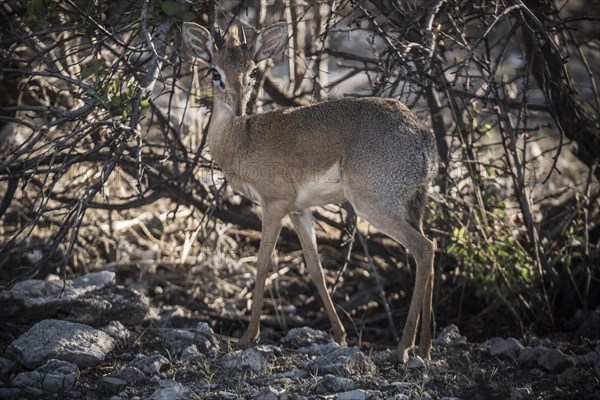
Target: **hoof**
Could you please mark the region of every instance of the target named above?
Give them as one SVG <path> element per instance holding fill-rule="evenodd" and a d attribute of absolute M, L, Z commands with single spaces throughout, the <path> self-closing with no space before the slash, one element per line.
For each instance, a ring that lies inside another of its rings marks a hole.
<path fill-rule="evenodd" d="M 431 348 L 423 348 L 419 347 L 417 353 L 424 361 L 429 361 L 431 358 L 430 354 L 431 352 Z"/>
<path fill-rule="evenodd" d="M 399 346 L 396 352 L 396 358 L 397 362 L 404 364 L 406 364 L 409 360 L 409 348 L 404 348 L 400 346 Z"/>
<path fill-rule="evenodd" d="M 257 342 L 258 336 L 254 337 L 251 338 L 246 335 L 243 336 L 243 337 L 238 340 L 236 347 L 239 349 L 246 349 Z"/>
<path fill-rule="evenodd" d="M 345 346 L 347 345 L 346 338 L 346 333 L 344 332 L 340 333 L 334 333 L 334 341 L 341 346 Z"/>

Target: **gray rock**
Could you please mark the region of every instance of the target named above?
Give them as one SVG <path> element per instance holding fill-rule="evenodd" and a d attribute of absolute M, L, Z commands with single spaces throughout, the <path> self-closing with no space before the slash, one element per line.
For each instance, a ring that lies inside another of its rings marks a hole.
<path fill-rule="evenodd" d="M 340 377 L 330 374 L 324 376 L 320 384 L 329 391 L 332 392 L 339 392 L 350 391 L 355 390 L 357 386 L 356 382 L 351 379 L 347 378 Z"/>
<path fill-rule="evenodd" d="M 312 355 L 324 355 L 329 353 L 339 348 L 341 346 L 335 342 L 331 342 L 326 344 L 314 343 L 297 349 L 297 352 L 301 354 Z"/>
<path fill-rule="evenodd" d="M 129 330 L 119 321 L 112 321 L 106 326 L 100 329 L 117 341 L 123 343 L 130 339 L 131 334 Z"/>
<path fill-rule="evenodd" d="M 119 380 L 124 382 L 129 385 L 134 384 L 144 383 L 147 379 L 146 375 L 139 369 L 135 367 L 129 366 L 124 368 L 115 370 L 105 377 L 117 378 Z"/>
<path fill-rule="evenodd" d="M 0 357 L 0 381 L 4 380 L 6 378 L 11 374 L 17 371 L 17 365 L 12 361 L 8 359 Z"/>
<path fill-rule="evenodd" d="M 549 372 L 555 373 L 560 372 L 574 365 L 574 360 L 560 351 L 556 349 L 547 349 L 541 356 L 537 361 L 539 366 Z"/>
<path fill-rule="evenodd" d="M 599 378 L 600 376 L 600 355 L 599 355 L 596 360 L 595 364 L 594 365 L 594 371 Z"/>
<path fill-rule="evenodd" d="M 440 397 L 439 400 L 461 400 L 460 398 L 454 397 L 449 397 L 443 396 L 445 397 Z"/>
<path fill-rule="evenodd" d="M 225 354 L 219 358 L 218 363 L 221 367 L 227 369 L 241 369 L 240 362 L 241 364 L 241 350 L 230 352 Z"/>
<path fill-rule="evenodd" d="M 153 309 L 151 319 L 155 320 L 156 324 L 162 327 L 175 327 L 173 320 L 179 318 L 184 318 L 186 313 L 182 307 L 178 305 L 165 305 L 157 309 Z"/>
<path fill-rule="evenodd" d="M 519 387 L 515 388 L 511 391 L 511 396 L 510 400 L 524 400 L 529 399 L 531 398 L 533 394 L 533 390 L 528 386 L 529 387 L 517 388 Z"/>
<path fill-rule="evenodd" d="M 186 387 L 179 383 L 172 380 L 165 380 L 167 379 L 159 381 L 160 388 L 155 391 L 149 399 L 152 400 L 175 400 L 184 399 L 191 394 L 190 390 Z"/>
<path fill-rule="evenodd" d="M 538 359 L 543 355 L 550 349 L 546 347 L 540 346 L 535 347 L 525 347 L 521 352 L 518 358 L 519 366 L 526 368 L 531 368 L 538 367 Z"/>
<path fill-rule="evenodd" d="M 387 349 L 383 351 L 376 351 L 372 356 L 372 361 L 378 366 L 379 366 L 388 362 L 395 362 L 396 360 L 396 354 L 395 350 Z"/>
<path fill-rule="evenodd" d="M 317 359 L 309 361 L 304 364 L 304 368 L 310 371 L 314 371 L 321 375 L 332 374 L 339 376 L 346 377 L 362 374 L 368 374 L 376 372 L 376 368 L 372 361 L 359 350 L 355 348 L 342 347 L 334 351 Z"/>
<path fill-rule="evenodd" d="M 104 376 L 101 380 L 101 386 L 106 390 L 112 393 L 117 393 L 121 392 L 121 390 L 127 386 L 127 382 L 120 378 L 113 376 Z"/>
<path fill-rule="evenodd" d="M 356 390 L 342 392 L 335 395 L 335 399 L 338 400 L 365 400 L 369 398 L 369 393 L 366 391 L 362 389 L 354 389 Z"/>
<path fill-rule="evenodd" d="M 292 328 L 282 340 L 281 338 L 281 342 L 284 346 L 297 349 L 310 346 L 314 344 L 327 344 L 333 342 L 333 338 L 328 333 L 308 327 Z"/>
<path fill-rule="evenodd" d="M 52 394 L 53 393 L 63 393 L 71 391 L 75 386 L 79 377 L 80 373 L 77 365 L 62 360 L 51 359 L 34 371 L 18 373 L 12 381 L 12 386 L 17 387 L 27 393 L 37 395 L 44 393 Z"/>
<path fill-rule="evenodd" d="M 410 358 L 407 364 L 407 368 L 412 369 L 421 369 L 425 368 L 426 364 L 424 360 L 419 356 L 418 355 Z"/>
<path fill-rule="evenodd" d="M 597 352 L 591 351 L 587 353 L 582 355 L 576 355 L 575 358 L 576 365 L 580 367 L 593 367 L 598 357 L 598 356 Z"/>
<path fill-rule="evenodd" d="M 512 359 L 516 360 L 521 352 L 525 347 L 516 339 L 511 337 L 507 339 L 496 337 L 488 340 L 486 346 L 491 356 L 506 356 Z"/>
<path fill-rule="evenodd" d="M 267 346 L 263 345 L 249 348 L 243 351 L 236 351 L 224 354 L 218 361 L 218 364 L 224 368 L 229 369 L 249 369 L 256 373 L 264 373 L 268 371 L 276 358 L 275 352 L 280 352 L 276 346 Z"/>
<path fill-rule="evenodd" d="M 200 352 L 195 344 L 192 344 L 186 347 L 185 347 L 181 353 L 180 360 L 185 361 L 194 361 L 199 360 L 205 358 L 204 354 Z"/>
<path fill-rule="evenodd" d="M 138 354 L 135 358 L 129 365 L 138 369 L 146 375 L 156 375 L 160 373 L 164 368 L 163 367 L 167 366 L 171 363 L 167 358 L 159 354 L 152 355 L 146 356 L 142 354 Z"/>
<path fill-rule="evenodd" d="M 197 349 L 202 353 L 209 356 L 214 356 L 219 353 L 220 347 L 214 333 L 204 333 L 207 332 L 203 326 L 202 331 L 181 329 L 175 329 L 168 331 L 165 338 L 168 345 L 171 346 L 178 356 L 182 355 L 183 350 L 192 344 L 196 345 Z M 210 332 L 213 331 L 209 326 Z"/>
<path fill-rule="evenodd" d="M 457 345 L 466 344 L 467 338 L 461 335 L 457 326 L 452 324 L 443 329 L 439 336 L 431 342 L 435 345 Z"/>
<path fill-rule="evenodd" d="M 569 386 L 576 385 L 581 382 L 584 378 L 580 369 L 579 368 L 571 367 L 566 370 L 558 376 L 558 381 L 559 385 Z"/>
<path fill-rule="evenodd" d="M 105 333 L 101 331 L 82 324 L 57 320 L 45 320 L 38 323 L 11 343 L 6 351 L 7 356 L 24 366 L 30 368 L 36 368 L 50 359 L 57 359 L 71 362 L 80 367 L 95 365 L 103 361 L 107 353 L 113 349 L 115 341 Z"/>
<path fill-rule="evenodd" d="M 592 339 L 600 339 L 600 306 L 598 306 L 590 315 L 577 331 L 576 336 L 580 337 L 584 337 Z"/>
<path fill-rule="evenodd" d="M 98 326 L 107 324 L 114 320 L 122 320 L 132 324 L 137 324 L 143 322 L 149 307 L 149 300 L 143 295 L 131 289 L 115 285 L 115 273 L 107 271 L 103 271 L 86 275 L 66 281 L 63 293 L 63 280 L 28 280 L 17 283 L 11 289 L 0 292 L 0 319 L 8 318 L 17 322 L 26 323 L 52 317 L 60 313 L 63 319 Z"/>
<path fill-rule="evenodd" d="M 279 392 L 274 388 L 270 386 L 269 386 L 261 388 L 258 393 L 254 398 L 254 399 L 259 400 L 278 400 L 278 396 Z"/>
<path fill-rule="evenodd" d="M 296 368 L 291 369 L 291 370 L 276 374 L 277 375 L 273 375 L 278 378 L 293 379 L 299 379 L 304 378 L 307 374 L 308 373 L 304 370 Z"/>
<path fill-rule="evenodd" d="M 250 348 L 243 351 L 241 355 L 240 360 L 239 366 L 242 368 L 248 368 L 257 373 L 266 372 L 268 364 L 267 363 L 267 358 L 263 352 L 259 351 L 255 348 Z"/>
<path fill-rule="evenodd" d="M 23 393 L 19 388 L 13 387 L 8 388 L 6 387 L 0 387 L 0 399 L 6 400 L 13 399 L 22 399 L 23 397 Z"/>

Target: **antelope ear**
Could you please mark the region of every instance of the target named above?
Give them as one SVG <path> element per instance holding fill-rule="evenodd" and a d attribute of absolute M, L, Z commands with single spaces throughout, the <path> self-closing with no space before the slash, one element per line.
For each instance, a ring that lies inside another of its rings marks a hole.
<path fill-rule="evenodd" d="M 209 31 L 203 27 L 193 22 L 184 22 L 182 32 L 182 37 L 186 45 L 193 55 L 207 63 L 211 62 L 213 55 L 212 48 L 213 50 L 213 40 Z"/>
<path fill-rule="evenodd" d="M 287 43 L 287 23 L 281 22 L 272 25 L 264 29 L 258 34 L 254 47 L 253 59 L 257 63 L 264 60 L 270 59 L 278 55 L 285 47 Z"/>

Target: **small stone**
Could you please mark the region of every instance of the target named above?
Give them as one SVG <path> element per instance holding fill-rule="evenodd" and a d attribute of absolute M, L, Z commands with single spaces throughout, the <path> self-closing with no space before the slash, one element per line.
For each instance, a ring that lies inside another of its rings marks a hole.
<path fill-rule="evenodd" d="M 22 399 L 23 397 L 23 391 L 21 391 L 21 389 L 14 387 L 6 388 L 8 387 L 0 387 L 0 399 L 7 399 L 5 400 L 14 399 Z"/>
<path fill-rule="evenodd" d="M 577 331 L 576 336 L 581 337 L 585 337 L 591 339 L 600 339 L 600 306 L 598 306 L 590 315 Z"/>
<path fill-rule="evenodd" d="M 574 365 L 574 360 L 560 351 L 555 349 L 548 349 L 537 361 L 539 366 L 546 370 L 550 372 L 555 373 L 562 371 L 565 369 Z"/>
<path fill-rule="evenodd" d="M 190 390 L 186 387 L 179 383 L 172 380 L 162 380 L 158 383 L 161 387 L 155 391 L 149 399 L 152 400 L 176 400 L 183 399 L 187 398 L 190 394 Z"/>
<path fill-rule="evenodd" d="M 514 388 L 511 393 L 511 397 L 510 400 L 523 400 L 530 399 L 533 394 L 531 387 L 524 387 L 522 388 Z"/>
<path fill-rule="evenodd" d="M 179 357 L 185 348 L 192 344 L 196 345 L 200 352 L 209 356 L 214 356 L 219 353 L 220 348 L 217 340 L 215 336 L 205 334 L 195 330 L 175 329 L 168 331 L 165 337 L 167 344 L 173 348 Z"/>
<path fill-rule="evenodd" d="M 383 351 L 378 351 L 374 352 L 372 356 L 372 360 L 377 366 L 381 366 L 383 364 L 390 362 L 395 362 L 396 358 L 396 352 L 390 349 L 387 349 Z"/>
<path fill-rule="evenodd" d="M 516 360 L 521 352 L 525 347 L 516 339 L 511 337 L 507 339 L 497 337 L 489 339 L 486 346 L 488 350 L 492 356 L 506 356 L 512 359 Z"/>
<path fill-rule="evenodd" d="M 205 356 L 200 352 L 195 344 L 191 344 L 183 349 L 182 354 L 181 352 L 180 360 L 185 361 L 194 361 L 199 360 L 205 358 Z"/>
<path fill-rule="evenodd" d="M 391 400 L 408 400 L 411 398 L 405 394 L 401 393 L 398 393 L 391 397 Z"/>
<path fill-rule="evenodd" d="M 281 342 L 284 346 L 297 349 L 309 346 L 313 344 L 325 344 L 333 342 L 332 336 L 325 332 L 308 327 L 292 328 L 285 337 L 281 339 Z"/>
<path fill-rule="evenodd" d="M 335 395 L 335 399 L 338 400 L 364 400 L 368 399 L 368 392 L 362 389 L 355 389 L 355 390 L 338 393 Z"/>
<path fill-rule="evenodd" d="M 164 368 L 162 368 L 170 364 L 169 360 L 165 357 L 159 354 L 149 356 L 145 356 L 140 353 L 129 365 L 138 369 L 147 375 L 156 375 L 160 373 Z"/>
<path fill-rule="evenodd" d="M 279 394 L 277 390 L 270 386 L 268 386 L 261 389 L 255 397 L 254 395 L 254 399 L 259 400 L 278 400 L 278 394 Z"/>
<path fill-rule="evenodd" d="M 276 373 L 276 377 L 290 379 L 300 379 L 304 378 L 307 374 L 308 373 L 304 370 L 296 368 L 292 368 L 294 369 L 287 371 L 277 374 Z"/>
<path fill-rule="evenodd" d="M 572 367 L 566 370 L 558 376 L 558 381 L 559 385 L 569 386 L 578 384 L 584 379 L 581 372 L 578 368 Z"/>
<path fill-rule="evenodd" d="M 146 377 L 144 373 L 137 368 L 131 366 L 127 366 L 129 367 L 115 370 L 106 376 L 116 378 L 123 381 L 127 384 L 138 384 L 146 381 Z"/>
<path fill-rule="evenodd" d="M 221 391 L 217 393 L 220 400 L 238 400 L 238 395 L 234 393 L 226 391 Z"/>
<path fill-rule="evenodd" d="M 230 352 L 225 354 L 219 358 L 218 363 L 220 366 L 226 369 L 241 369 L 240 362 L 241 364 L 241 351 L 237 350 L 237 351 Z"/>
<path fill-rule="evenodd" d="M 104 332 L 110 336 L 114 339 L 121 343 L 125 342 L 130 339 L 131 334 L 129 330 L 119 321 L 111 321 L 108 325 L 101 329 Z"/>
<path fill-rule="evenodd" d="M 525 347 L 521 352 L 518 358 L 519 363 L 521 367 L 527 368 L 538 367 L 538 360 L 541 356 L 545 354 L 547 350 L 551 350 L 546 347 L 540 346 L 536 347 Z"/>
<path fill-rule="evenodd" d="M 79 370 L 76 365 L 65 361 L 51 359 L 34 371 L 28 372 L 22 372 L 16 375 L 12 382 L 12 386 L 18 387 L 22 390 L 27 393 L 36 395 L 40 392 L 51 393 L 63 393 L 72 390 L 75 386 L 79 377 Z"/>
<path fill-rule="evenodd" d="M 424 360 L 419 356 L 418 355 L 410 358 L 407 364 L 407 368 L 412 369 L 420 369 L 425 368 L 426 365 Z"/>
<path fill-rule="evenodd" d="M 467 341 L 466 337 L 461 335 L 457 326 L 452 324 L 443 329 L 436 339 L 431 342 L 435 345 L 456 345 L 465 344 Z"/>
<path fill-rule="evenodd" d="M 333 342 L 324 344 L 314 343 L 308 346 L 305 346 L 297 349 L 297 352 L 301 354 L 312 355 L 324 355 L 329 353 L 339 348 L 339 344 Z"/>
<path fill-rule="evenodd" d="M 264 353 L 260 351 L 255 348 L 249 348 L 242 352 L 239 366 L 243 368 L 245 367 L 250 368 L 253 372 L 259 373 L 266 372 L 267 368 L 267 359 Z"/>
<path fill-rule="evenodd" d="M 128 383 L 124 380 L 113 376 L 104 376 L 101 380 L 101 384 L 104 389 L 112 393 L 119 393 L 127 384 Z"/>
<path fill-rule="evenodd" d="M 107 353 L 113 349 L 115 342 L 110 336 L 103 332 L 86 325 L 60 320 L 45 320 L 39 322 L 11 343 L 6 351 L 7 355 L 22 365 L 33 369 L 43 364 L 50 359 L 57 359 L 71 362 L 80 367 L 95 365 L 103 361 Z"/>
<path fill-rule="evenodd" d="M 354 376 L 360 374 L 367 374 L 376 372 L 376 368 L 372 361 L 359 350 L 355 348 L 342 347 L 322 357 L 306 362 L 304 368 L 310 371 L 314 371 L 321 375 L 332 374 L 344 377 Z"/>
<path fill-rule="evenodd" d="M 593 367 L 598 357 L 598 356 L 597 352 L 591 351 L 587 353 L 582 355 L 576 355 L 575 360 L 576 365 L 580 367 Z"/>
<path fill-rule="evenodd" d="M 441 400 L 461 400 L 460 398 L 454 397 L 449 397 L 445 396 L 438 399 Z"/>
<path fill-rule="evenodd" d="M 28 280 L 17 283 L 11 289 L 0 292 L 0 319 L 9 318 L 14 321 L 26 323 L 52 317 L 60 313 L 62 319 L 96 326 L 108 323 L 113 320 L 124 320 L 131 324 L 137 324 L 144 321 L 149 307 L 149 301 L 147 297 L 131 289 L 115 284 L 115 272 L 102 271 L 78 277 L 72 280 L 67 280 L 63 286 L 63 280 Z"/>
<path fill-rule="evenodd" d="M 352 379 L 340 377 L 330 374 L 324 376 L 320 384 L 329 391 L 333 392 L 337 392 L 350 391 L 356 389 L 357 384 Z"/>
<path fill-rule="evenodd" d="M 17 364 L 12 361 L 8 359 L 0 357 L 0 381 L 4 380 L 6 378 L 11 374 L 17 371 Z"/>

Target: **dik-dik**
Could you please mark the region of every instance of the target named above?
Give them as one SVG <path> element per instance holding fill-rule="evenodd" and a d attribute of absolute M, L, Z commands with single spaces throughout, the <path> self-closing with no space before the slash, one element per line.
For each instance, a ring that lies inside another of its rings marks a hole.
<path fill-rule="evenodd" d="M 207 140 L 214 160 L 222 169 L 234 189 L 262 206 L 262 237 L 257 256 L 257 273 L 250 319 L 247 330 L 237 345 L 246 347 L 258 339 L 265 284 L 271 258 L 285 216 L 289 216 L 299 237 L 308 270 L 323 302 L 332 327 L 334 339 L 344 345 L 346 333 L 327 290 L 318 252 L 310 208 L 333 203 L 350 202 L 359 216 L 406 247 L 415 259 L 417 268 L 415 285 L 409 311 L 397 353 L 399 360 L 407 362 L 409 348 L 415 344 L 416 329 L 421 315 L 419 355 L 428 360 L 431 347 L 431 326 L 434 243 L 423 235 L 422 217 L 426 200 L 428 183 L 434 174 L 437 154 L 434 137 L 427 127 L 398 100 L 379 98 L 351 98 L 320 103 L 302 107 L 287 108 L 256 115 L 246 115 L 246 106 L 257 75 L 257 64 L 278 55 L 287 45 L 287 23 L 278 23 L 261 30 L 252 47 L 247 44 L 243 32 L 231 27 L 225 42 L 220 36 L 213 38 L 208 30 L 195 23 L 184 23 L 183 38 L 193 55 L 211 66 L 214 102 Z"/>

